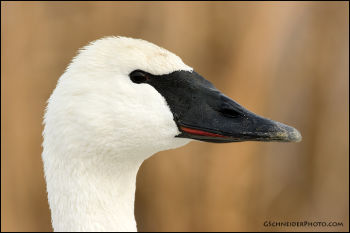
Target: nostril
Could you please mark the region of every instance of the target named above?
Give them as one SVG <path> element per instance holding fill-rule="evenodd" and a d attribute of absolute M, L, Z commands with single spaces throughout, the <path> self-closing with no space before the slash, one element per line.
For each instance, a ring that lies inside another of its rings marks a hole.
<path fill-rule="evenodd" d="M 219 112 L 228 117 L 235 118 L 239 117 L 241 116 L 240 112 L 236 111 L 235 109 L 229 108 L 222 108 L 218 110 L 220 111 Z"/>

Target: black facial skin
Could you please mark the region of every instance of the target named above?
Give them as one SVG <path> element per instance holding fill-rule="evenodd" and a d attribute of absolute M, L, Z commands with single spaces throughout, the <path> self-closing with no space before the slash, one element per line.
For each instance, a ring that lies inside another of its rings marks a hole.
<path fill-rule="evenodd" d="M 189 138 L 209 142 L 221 143 L 228 142 L 255 141 L 267 141 L 296 142 L 301 140 L 301 136 L 299 132 L 292 127 L 259 116 L 249 111 L 216 89 L 211 83 L 195 72 L 183 71 L 177 71 L 164 75 L 153 75 L 140 70 L 136 70 L 130 73 L 130 78 L 133 82 L 141 85 L 148 84 L 154 87 L 166 100 L 174 117 L 174 119 L 181 133 L 176 137 Z"/>

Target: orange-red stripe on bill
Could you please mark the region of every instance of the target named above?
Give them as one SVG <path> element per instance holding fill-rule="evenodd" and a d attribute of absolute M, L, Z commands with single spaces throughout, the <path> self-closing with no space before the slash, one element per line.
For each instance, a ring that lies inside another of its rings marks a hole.
<path fill-rule="evenodd" d="M 207 132 L 201 130 L 188 128 L 186 127 L 181 126 L 180 128 L 185 132 L 191 134 L 203 136 L 216 137 L 228 137 L 223 135 Z"/>

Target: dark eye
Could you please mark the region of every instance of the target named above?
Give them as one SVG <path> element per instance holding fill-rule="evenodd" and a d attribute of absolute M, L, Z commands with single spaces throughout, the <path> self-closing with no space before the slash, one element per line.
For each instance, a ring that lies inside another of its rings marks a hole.
<path fill-rule="evenodd" d="M 134 71 L 129 75 L 132 82 L 133 80 L 133 82 L 138 84 L 146 82 L 149 78 L 147 73 L 144 72 L 139 70 L 135 70 L 137 71 Z"/>

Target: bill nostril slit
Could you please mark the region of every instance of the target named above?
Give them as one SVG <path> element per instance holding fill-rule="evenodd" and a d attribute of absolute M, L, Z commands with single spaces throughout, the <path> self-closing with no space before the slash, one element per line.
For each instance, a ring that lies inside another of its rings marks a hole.
<path fill-rule="evenodd" d="M 229 108 L 222 108 L 218 111 L 220 112 L 224 115 L 228 117 L 235 118 L 239 117 L 242 115 L 239 112 L 233 109 Z"/>

